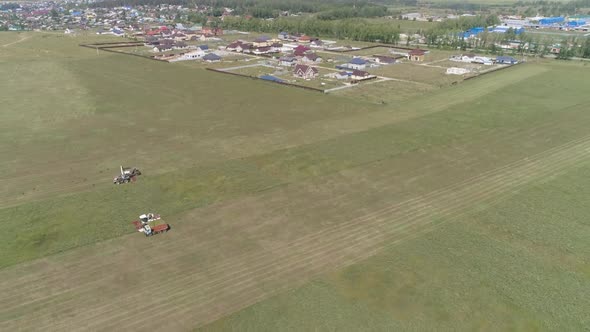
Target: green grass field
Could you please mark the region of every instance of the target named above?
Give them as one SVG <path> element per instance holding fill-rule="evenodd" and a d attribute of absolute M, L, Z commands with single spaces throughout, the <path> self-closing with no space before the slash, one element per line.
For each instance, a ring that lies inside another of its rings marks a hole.
<path fill-rule="evenodd" d="M 586 175 L 590 170 L 588 66 L 579 62 L 545 61 L 520 65 L 450 86 L 393 81 L 366 85 L 327 95 L 207 71 L 198 66 L 165 63 L 78 47 L 82 43 L 110 40 L 96 35 L 69 36 L 46 33 L 4 33 L 0 35 L 0 102 L 3 106 L 0 116 L 0 222 L 5 232 L 0 233 L 0 330 L 194 330 L 383 330 L 582 330 L 589 325 L 590 253 Z M 147 239 L 136 233 L 130 222 L 145 211 L 160 213 L 172 231 Z M 438 80 L 438 73 L 410 63 L 385 67 L 400 78 L 428 82 Z M 144 174 L 134 183 L 117 187 L 111 184 L 120 164 L 140 167 Z M 147 322 L 137 311 L 152 318 Z"/>
<path fill-rule="evenodd" d="M 590 268 L 588 264 L 590 227 L 587 217 L 590 206 L 581 198 L 590 194 L 589 185 L 590 164 L 584 163 L 568 173 L 531 187 L 480 211 L 470 212 L 456 218 L 443 220 L 444 225 L 432 232 L 410 241 L 390 245 L 379 254 L 363 262 L 336 272 L 329 273 L 301 287 L 284 293 L 252 306 L 202 329 L 208 331 L 340 330 L 344 331 L 367 330 L 377 331 L 398 330 L 464 330 L 541 331 L 558 330 L 581 331 L 589 325 Z"/>

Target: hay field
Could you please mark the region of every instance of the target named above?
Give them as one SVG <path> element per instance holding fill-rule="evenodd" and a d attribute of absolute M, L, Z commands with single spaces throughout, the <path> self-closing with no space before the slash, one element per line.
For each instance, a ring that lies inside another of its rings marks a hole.
<path fill-rule="evenodd" d="M 343 329 L 365 323 L 377 329 L 479 328 L 494 328 L 499 321 L 508 329 L 576 330 L 588 321 L 590 275 L 587 270 L 589 225 L 585 220 L 585 178 L 590 160 L 587 67 L 579 63 L 547 62 L 521 65 L 394 103 L 375 106 L 353 96 L 325 95 L 118 54 L 96 52 L 76 46 L 96 37 L 34 33 L 0 35 L 0 45 L 29 38 L 1 49 L 0 70 L 8 75 L 1 81 L 0 146 L 0 222 L 5 230 L 0 236 L 0 330 L 189 330 L 200 327 L 213 330 Z M 147 210 L 161 213 L 172 231 L 147 239 L 136 233 L 130 222 Z M 136 183 L 114 187 L 111 180 L 120 164 L 140 167 L 144 173 Z"/>

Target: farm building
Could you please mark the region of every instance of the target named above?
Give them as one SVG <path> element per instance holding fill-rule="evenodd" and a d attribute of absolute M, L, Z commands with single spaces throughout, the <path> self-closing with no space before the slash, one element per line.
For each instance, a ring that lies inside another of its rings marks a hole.
<path fill-rule="evenodd" d="M 460 60 L 463 62 L 471 63 L 471 62 L 475 61 L 476 55 L 472 53 L 468 53 L 470 54 L 464 54 L 460 56 Z"/>
<path fill-rule="evenodd" d="M 157 45 L 159 46 L 155 46 L 153 49 L 154 52 L 161 52 L 170 51 L 172 50 L 172 46 L 170 45 Z"/>
<path fill-rule="evenodd" d="M 489 28 L 488 30 L 489 32 L 494 33 L 505 33 L 509 31 L 510 29 L 517 35 L 519 35 L 526 31 L 525 30 L 523 27 L 519 27 L 499 26 L 495 26 L 497 27 Z"/>
<path fill-rule="evenodd" d="M 257 47 L 252 50 L 252 53 L 258 55 L 271 53 L 272 51 L 270 46 L 266 46 L 262 47 Z"/>
<path fill-rule="evenodd" d="M 421 49 L 414 49 L 408 52 L 408 59 L 411 61 L 424 61 L 424 56 L 425 58 L 426 51 Z"/>
<path fill-rule="evenodd" d="M 470 71 L 469 69 L 456 67 L 451 67 L 446 69 L 446 74 L 459 75 L 463 75 L 469 73 Z"/>
<path fill-rule="evenodd" d="M 325 43 L 318 39 L 311 41 L 310 46 L 313 48 L 323 48 Z"/>
<path fill-rule="evenodd" d="M 518 62 L 517 60 L 512 57 L 508 56 L 498 56 L 495 61 L 496 63 L 501 64 L 517 64 Z"/>
<path fill-rule="evenodd" d="M 188 48 L 188 44 L 184 42 L 176 42 L 175 44 L 174 42 L 173 49 L 184 49 Z"/>
<path fill-rule="evenodd" d="M 295 66 L 293 73 L 295 77 L 298 77 L 306 79 L 312 79 L 318 76 L 319 72 L 317 68 L 306 65 L 299 64 Z"/>
<path fill-rule="evenodd" d="M 221 61 L 221 57 L 218 55 L 214 53 L 209 53 L 202 57 L 203 60 L 207 62 L 217 62 Z"/>
<path fill-rule="evenodd" d="M 376 62 L 380 64 L 392 64 L 396 62 L 396 59 L 392 57 L 388 56 L 379 55 L 375 55 L 374 57 Z"/>
<path fill-rule="evenodd" d="M 237 51 L 238 46 L 239 46 L 243 43 L 240 41 L 235 41 L 237 42 L 230 43 L 230 44 L 226 46 L 226 50 L 231 51 Z"/>
<path fill-rule="evenodd" d="M 270 45 L 271 51 L 272 52 L 281 52 L 283 49 L 283 44 L 278 42 L 275 42 Z"/>
<path fill-rule="evenodd" d="M 257 38 L 253 41 L 254 48 L 255 47 L 264 47 L 272 45 L 271 38 L 267 36 L 261 36 Z"/>
<path fill-rule="evenodd" d="M 295 56 L 304 56 L 309 50 L 310 52 L 310 48 L 306 46 L 300 45 L 296 47 L 295 47 L 293 51 Z"/>
<path fill-rule="evenodd" d="M 322 58 L 317 55 L 318 54 L 312 53 L 308 53 L 304 55 L 302 59 L 303 62 L 312 63 L 318 63 L 322 61 Z"/>
<path fill-rule="evenodd" d="M 565 19 L 564 17 L 545 17 L 547 18 L 543 18 L 539 19 L 539 24 L 542 25 L 552 25 L 562 23 L 566 20 Z"/>
<path fill-rule="evenodd" d="M 206 54 L 203 50 L 199 49 L 185 53 L 177 59 L 177 61 L 190 60 L 194 60 L 198 59 L 203 58 Z"/>
<path fill-rule="evenodd" d="M 311 37 L 304 35 L 300 37 L 297 40 L 298 42 L 303 43 L 310 43 L 311 41 Z"/>
<path fill-rule="evenodd" d="M 583 20 L 571 20 L 567 22 L 567 26 L 570 27 L 579 27 L 583 26 L 587 24 L 587 22 Z"/>
<path fill-rule="evenodd" d="M 359 70 L 353 70 L 350 77 L 354 80 L 365 80 L 373 78 L 377 77 L 365 71 Z"/>
<path fill-rule="evenodd" d="M 339 72 L 332 72 L 324 75 L 325 77 L 338 79 L 340 80 L 344 79 L 348 79 L 350 77 L 351 73 L 345 71 L 341 71 Z"/>
<path fill-rule="evenodd" d="M 485 31 L 485 28 L 483 27 L 474 27 L 460 34 L 460 37 L 465 38 L 465 39 L 474 37 L 481 33 Z"/>
<path fill-rule="evenodd" d="M 493 62 L 491 58 L 480 56 L 478 56 L 474 58 L 473 63 L 481 64 L 486 65 L 493 65 Z"/>
<path fill-rule="evenodd" d="M 236 51 L 242 53 L 252 53 L 253 45 L 248 43 L 249 44 L 241 44 L 236 47 Z"/>
<path fill-rule="evenodd" d="M 297 59 L 298 58 L 288 56 L 284 56 L 279 58 L 279 65 L 288 67 L 292 66 L 296 63 Z"/>
<path fill-rule="evenodd" d="M 354 58 L 346 64 L 344 65 L 345 67 L 357 70 L 362 70 L 366 68 L 367 62 L 367 61 L 361 58 L 355 57 L 357 58 Z"/>

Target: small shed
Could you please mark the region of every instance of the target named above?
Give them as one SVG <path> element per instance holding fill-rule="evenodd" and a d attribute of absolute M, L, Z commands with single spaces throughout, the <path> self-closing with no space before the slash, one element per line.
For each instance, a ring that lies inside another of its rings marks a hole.
<path fill-rule="evenodd" d="M 495 61 L 499 64 L 507 64 L 511 65 L 519 63 L 518 62 L 518 61 L 512 57 L 508 56 L 498 56 Z"/>
<path fill-rule="evenodd" d="M 209 62 L 217 62 L 221 61 L 221 57 L 218 55 L 214 53 L 209 53 L 202 57 L 203 60 Z"/>

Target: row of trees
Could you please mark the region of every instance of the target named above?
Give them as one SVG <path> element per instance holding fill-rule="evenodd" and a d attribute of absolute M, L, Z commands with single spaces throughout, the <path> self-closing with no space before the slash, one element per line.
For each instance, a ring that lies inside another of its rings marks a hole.
<path fill-rule="evenodd" d="M 590 37 L 573 37 L 565 39 L 555 39 L 540 35 L 535 35 L 523 33 L 517 35 L 514 30 L 510 29 L 505 33 L 495 33 L 485 32 L 481 33 L 475 38 L 463 38 L 462 32 L 472 27 L 493 25 L 495 18 L 491 16 L 465 18 L 452 23 L 442 22 L 430 29 L 416 31 L 416 33 L 425 37 L 426 46 L 433 48 L 460 50 L 472 49 L 480 52 L 539 55 L 546 56 L 555 45 L 559 45 L 561 51 L 559 58 L 566 58 L 577 57 L 590 58 Z M 215 23 L 224 28 L 258 32 L 275 33 L 282 31 L 287 31 L 293 33 L 302 33 L 312 36 L 320 36 L 344 40 L 348 39 L 352 40 L 396 44 L 400 44 L 400 27 L 389 23 L 376 23 L 361 19 L 329 20 L 322 20 L 315 18 L 281 18 L 273 20 L 249 19 L 232 17 Z M 412 45 L 416 42 L 409 33 L 408 39 L 404 40 L 406 45 Z M 511 45 L 512 49 L 506 50 L 502 45 Z"/>
<path fill-rule="evenodd" d="M 333 20 L 351 18 L 361 18 L 380 17 L 387 16 L 389 13 L 388 8 L 384 6 L 374 5 L 366 5 L 359 7 L 344 7 L 321 12 L 316 15 L 317 18 L 323 20 Z"/>
<path fill-rule="evenodd" d="M 207 16 L 220 17 L 223 13 L 225 8 L 231 8 L 234 10 L 233 14 L 240 16 L 251 16 L 255 18 L 277 18 L 286 12 L 295 13 L 309 13 L 316 14 L 317 19 L 328 20 L 332 20 L 350 18 L 359 18 L 380 17 L 385 16 L 389 13 L 387 7 L 370 3 L 366 0 L 282 0 L 278 1 L 274 0 L 167 0 L 166 3 L 173 5 L 181 5 L 189 7 L 206 7 L 208 10 L 202 13 Z M 107 0 L 100 2 L 96 2 L 90 5 L 92 7 L 117 7 L 127 5 L 147 5 L 156 6 L 162 2 L 159 0 Z"/>
<path fill-rule="evenodd" d="M 590 58 L 590 37 L 576 36 L 561 39 L 557 39 L 541 35 L 535 35 L 524 33 L 518 35 L 509 29 L 506 33 L 496 33 L 484 32 L 477 35 L 477 38 L 463 38 L 462 35 L 455 32 L 433 29 L 425 32 L 426 43 L 430 48 L 453 49 L 482 51 L 494 54 L 503 53 L 542 56 L 548 55 L 552 49 L 561 49 L 557 56 L 558 59 L 568 59 L 573 57 Z M 507 50 L 501 46 L 510 46 L 511 48 Z"/>
<path fill-rule="evenodd" d="M 347 39 L 359 41 L 367 41 L 397 44 L 399 41 L 400 30 L 391 24 L 381 23 L 370 23 L 363 19 L 329 20 L 322 20 L 315 18 L 281 18 L 273 20 L 247 19 L 242 18 L 228 17 L 221 22 L 221 26 L 226 29 L 235 29 L 245 31 L 249 31 L 275 33 L 282 31 L 287 31 L 293 33 L 301 33 L 312 36 L 323 36 L 338 39 Z"/>
<path fill-rule="evenodd" d="M 548 16 L 568 15 L 579 14 L 590 14 L 590 0 L 575 0 L 566 2 L 564 1 L 546 1 L 543 0 L 539 1 L 518 1 L 514 7 L 518 7 L 527 8 L 528 14 L 533 12 Z"/>
<path fill-rule="evenodd" d="M 233 8 L 238 15 L 256 14 L 260 17 L 271 17 L 282 11 L 309 13 L 315 13 L 332 10 L 345 7 L 349 8 L 370 6 L 368 0 L 166 0 L 165 3 L 171 5 L 182 5 L 188 7 L 193 7 L 205 6 L 211 8 L 213 15 L 213 11 L 219 13 L 224 8 Z M 162 4 L 162 0 L 105 0 L 90 4 L 91 7 L 111 7 L 132 6 L 145 5 L 156 6 Z"/>

